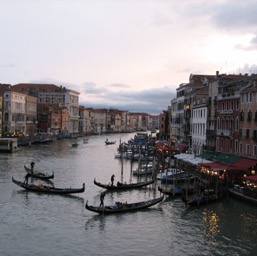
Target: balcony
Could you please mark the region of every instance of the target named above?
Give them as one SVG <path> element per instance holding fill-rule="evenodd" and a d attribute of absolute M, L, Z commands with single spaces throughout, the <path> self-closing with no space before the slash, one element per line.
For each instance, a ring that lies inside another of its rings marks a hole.
<path fill-rule="evenodd" d="M 232 130 L 218 129 L 217 130 L 217 134 L 216 132 L 217 136 L 232 137 L 233 135 L 233 131 Z"/>
<path fill-rule="evenodd" d="M 220 114 L 223 115 L 233 114 L 233 110 L 220 110 Z"/>

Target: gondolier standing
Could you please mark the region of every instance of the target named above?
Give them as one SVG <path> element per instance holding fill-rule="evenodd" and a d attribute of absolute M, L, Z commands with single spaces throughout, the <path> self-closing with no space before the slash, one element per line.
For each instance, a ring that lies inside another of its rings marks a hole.
<path fill-rule="evenodd" d="M 25 176 L 24 184 L 28 185 L 26 184 L 28 184 L 28 179 L 30 176 L 30 174 L 28 172 Z"/>
<path fill-rule="evenodd" d="M 100 203 L 99 207 L 105 208 L 104 207 L 104 202 L 105 192 L 102 192 L 100 196 Z"/>
<path fill-rule="evenodd" d="M 33 174 L 35 162 L 32 161 L 30 165 L 31 165 L 31 171 Z"/>
<path fill-rule="evenodd" d="M 111 177 L 111 186 L 113 186 L 114 180 L 115 175 L 113 174 Z"/>

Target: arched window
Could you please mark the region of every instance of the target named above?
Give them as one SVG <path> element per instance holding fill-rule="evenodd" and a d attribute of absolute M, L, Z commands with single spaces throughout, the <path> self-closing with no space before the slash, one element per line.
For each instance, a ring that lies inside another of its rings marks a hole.
<path fill-rule="evenodd" d="M 239 131 L 239 118 L 237 116 L 236 121 L 236 125 L 235 130 L 238 131 Z"/>
<path fill-rule="evenodd" d="M 251 121 L 252 119 L 252 115 L 251 108 L 248 112 L 248 114 L 247 121 Z"/>
<path fill-rule="evenodd" d="M 243 109 L 240 113 L 240 121 L 244 121 L 244 112 Z"/>

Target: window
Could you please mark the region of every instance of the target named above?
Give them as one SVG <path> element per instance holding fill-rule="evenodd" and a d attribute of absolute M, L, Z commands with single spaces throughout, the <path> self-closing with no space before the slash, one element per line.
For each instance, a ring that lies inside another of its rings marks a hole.
<path fill-rule="evenodd" d="M 239 146 L 239 154 L 242 154 L 242 143 L 240 143 Z"/>
<path fill-rule="evenodd" d="M 239 101 L 236 101 L 236 110 L 239 110 Z"/>
<path fill-rule="evenodd" d="M 246 129 L 246 138 L 249 138 L 250 133 L 250 129 Z"/>
<path fill-rule="evenodd" d="M 250 109 L 248 112 L 248 116 L 247 121 L 251 121 L 252 119 L 252 113 Z"/>
<path fill-rule="evenodd" d="M 248 144 L 246 144 L 246 154 L 249 155 L 250 155 L 250 145 Z"/>
<path fill-rule="evenodd" d="M 243 109 L 240 113 L 240 121 L 244 121 L 244 114 Z"/>
<path fill-rule="evenodd" d="M 257 145 L 254 145 L 253 148 L 253 155 L 256 156 L 257 156 Z"/>
<path fill-rule="evenodd" d="M 235 153 L 238 153 L 238 140 L 235 140 Z"/>
<path fill-rule="evenodd" d="M 237 116 L 236 121 L 236 131 L 240 130 L 239 129 L 239 118 Z"/>

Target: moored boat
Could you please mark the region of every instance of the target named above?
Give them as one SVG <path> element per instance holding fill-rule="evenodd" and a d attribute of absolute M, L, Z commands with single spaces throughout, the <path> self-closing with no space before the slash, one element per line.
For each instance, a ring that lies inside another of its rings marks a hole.
<path fill-rule="evenodd" d="M 117 182 L 117 185 L 104 184 L 101 183 L 96 181 L 96 179 L 94 179 L 94 184 L 102 188 L 104 188 L 108 190 L 123 190 L 132 189 L 141 188 L 149 185 L 154 183 L 154 180 L 146 181 L 147 182 L 131 183 L 129 184 Z"/>
<path fill-rule="evenodd" d="M 85 208 L 90 211 L 102 214 L 111 214 L 127 212 L 136 211 L 144 209 L 150 207 L 159 203 L 164 199 L 164 195 L 161 196 L 161 197 L 144 201 L 132 203 L 128 203 L 116 202 L 115 205 L 109 206 L 100 207 L 96 206 L 88 205 L 88 200 L 86 203 Z"/>
<path fill-rule="evenodd" d="M 41 184 L 36 185 L 34 184 L 27 184 L 23 182 L 16 180 L 12 177 L 12 182 L 28 191 L 36 192 L 40 193 L 55 194 L 68 194 L 83 193 L 85 190 L 85 183 L 83 183 L 82 188 L 56 188 L 52 186 L 48 186 Z"/>
<path fill-rule="evenodd" d="M 142 168 L 137 169 L 132 171 L 132 174 L 136 176 L 148 175 L 152 175 L 153 173 L 153 164 L 144 164 L 140 167 Z"/>
<path fill-rule="evenodd" d="M 167 169 L 163 172 L 157 174 L 156 178 L 159 180 L 161 180 L 174 177 L 175 176 L 177 176 L 185 173 L 185 171 L 179 169 L 173 168 L 169 168 Z"/>
<path fill-rule="evenodd" d="M 231 195 L 237 198 L 245 201 L 256 205 L 257 203 L 257 192 L 252 190 L 252 191 L 245 187 L 242 187 L 236 184 L 236 185 L 228 190 Z"/>
<path fill-rule="evenodd" d="M 29 173 L 31 177 L 32 177 L 45 180 L 53 179 L 54 177 L 54 172 L 51 173 L 53 174 L 44 173 L 36 171 L 32 171 L 32 169 L 27 167 L 24 164 L 24 167 L 27 173 Z"/>
<path fill-rule="evenodd" d="M 0 138 L 0 153 L 13 153 L 18 151 L 22 149 L 21 148 L 18 144 L 18 139 L 16 138 Z"/>
<path fill-rule="evenodd" d="M 117 142 L 115 141 L 110 141 L 106 140 L 105 143 L 107 145 L 115 144 Z"/>
<path fill-rule="evenodd" d="M 217 201 L 218 199 L 217 194 L 216 196 L 213 190 L 211 190 L 204 193 L 205 194 L 198 195 L 194 195 L 188 198 L 187 199 L 184 195 L 182 198 L 182 200 L 186 205 L 197 206 L 204 204 L 207 204 L 211 202 Z"/>
<path fill-rule="evenodd" d="M 169 196 L 181 196 L 184 192 L 185 191 L 181 188 L 179 187 L 177 187 L 173 189 L 166 189 L 159 186 L 158 185 L 158 190 L 162 193 Z"/>

